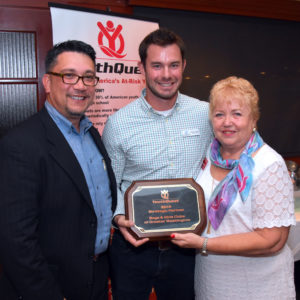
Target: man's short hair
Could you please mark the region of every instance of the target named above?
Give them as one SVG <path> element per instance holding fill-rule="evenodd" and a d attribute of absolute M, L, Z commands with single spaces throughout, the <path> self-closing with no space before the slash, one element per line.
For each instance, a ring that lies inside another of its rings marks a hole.
<path fill-rule="evenodd" d="M 154 44 L 163 47 L 170 45 L 175 44 L 179 47 L 181 53 L 182 59 L 183 61 L 185 58 L 185 45 L 182 39 L 176 34 L 172 31 L 166 28 L 161 28 L 152 32 L 144 38 L 139 47 L 139 51 L 140 59 L 143 65 L 145 66 L 145 64 L 147 57 L 147 51 L 150 45 Z"/>
<path fill-rule="evenodd" d="M 95 63 L 96 56 L 96 52 L 95 51 L 90 45 L 78 40 L 69 40 L 64 42 L 58 43 L 52 47 L 54 48 L 49 50 L 46 56 L 45 65 L 46 72 L 52 71 L 51 70 L 56 63 L 57 56 L 62 53 L 65 52 L 76 52 L 85 54 L 91 58 L 94 63 Z"/>

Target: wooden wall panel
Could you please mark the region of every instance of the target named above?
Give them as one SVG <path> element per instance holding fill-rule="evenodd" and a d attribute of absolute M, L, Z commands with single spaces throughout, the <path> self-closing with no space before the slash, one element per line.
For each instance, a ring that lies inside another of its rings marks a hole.
<path fill-rule="evenodd" d="M 134 6 L 141 6 L 163 8 L 186 10 L 216 13 L 269 18 L 280 19 L 285 20 L 300 21 L 300 0 L 225 0 L 170 0 L 84 0 L 73 0 L 69 1 L 65 0 L 54 0 L 53 2 L 61 4 L 80 6 L 102 10 L 109 10 L 116 13 L 132 14 Z M 0 6 L 24 7 L 41 8 L 47 8 L 49 0 L 1 0 Z"/>
<path fill-rule="evenodd" d="M 45 72 L 44 62 L 46 54 L 52 45 L 52 34 L 50 13 L 49 9 L 31 8 L 5 7 L 0 7 L 0 30 L 9 32 L 13 31 L 18 32 L 31 32 L 35 34 L 35 50 L 37 75 L 34 81 L 38 84 L 38 90 L 37 109 L 41 108 L 45 100 L 45 94 L 42 85 L 42 77 Z M 25 78 L 4 79 L 0 79 L 0 83 L 25 83 L 28 81 L 33 82 L 32 78 L 27 79 Z"/>
<path fill-rule="evenodd" d="M 62 0 L 55 0 L 51 2 L 59 4 L 71 5 L 100 10 L 107 10 L 115 13 L 132 14 L 133 10 L 131 6 L 129 6 L 126 0 L 84 0 L 86 1 L 80 0 L 74 0 L 70 1 Z M 0 6 L 15 7 L 45 8 L 44 9 L 48 8 L 48 2 L 52 1 L 44 0 L 1 0 Z"/>

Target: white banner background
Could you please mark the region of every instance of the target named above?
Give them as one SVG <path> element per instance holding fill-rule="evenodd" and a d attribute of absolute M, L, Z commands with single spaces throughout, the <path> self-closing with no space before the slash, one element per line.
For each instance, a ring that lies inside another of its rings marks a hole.
<path fill-rule="evenodd" d="M 68 40 L 81 40 L 91 45 L 96 50 L 96 64 L 97 76 L 101 77 L 96 89 L 96 93 L 94 103 L 87 112 L 87 115 L 101 134 L 108 116 L 115 112 L 120 108 L 139 97 L 142 89 L 145 85 L 145 81 L 137 66 L 139 60 L 138 49 L 140 43 L 146 35 L 159 27 L 158 23 L 150 21 L 117 16 L 104 13 L 83 11 L 57 7 L 50 7 L 53 32 L 53 44 Z"/>

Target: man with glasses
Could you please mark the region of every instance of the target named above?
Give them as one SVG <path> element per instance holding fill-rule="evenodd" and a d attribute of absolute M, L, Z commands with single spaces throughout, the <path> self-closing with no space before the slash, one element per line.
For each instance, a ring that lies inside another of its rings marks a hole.
<path fill-rule="evenodd" d="M 46 73 L 43 78 L 43 83 L 47 96 L 44 109 L 12 130 L 0 141 L 0 262 L 3 266 L 3 274 L 0 274 L 0 300 L 20 299 L 27 300 L 107 300 L 107 287 L 108 271 L 107 249 L 109 240 L 111 220 L 116 204 L 116 184 L 109 158 L 98 132 L 84 114 L 93 101 L 98 78 L 95 74 L 95 51 L 91 46 L 79 41 L 68 41 L 55 45 L 48 53 L 46 59 Z"/>

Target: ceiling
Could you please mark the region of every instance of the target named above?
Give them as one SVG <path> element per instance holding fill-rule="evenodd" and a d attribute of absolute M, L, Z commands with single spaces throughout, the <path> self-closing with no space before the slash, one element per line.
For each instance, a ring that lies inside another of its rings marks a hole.
<path fill-rule="evenodd" d="M 105 9 L 116 12 L 132 14 L 134 6 L 141 6 L 161 8 L 174 9 L 205 12 L 235 15 L 257 17 L 269 18 L 294 21 L 300 22 L 300 0 L 54 0 L 55 3 L 79 6 L 101 10 Z M 0 6 L 27 7 L 44 8 L 48 9 L 48 4 L 49 0 L 0 0 Z"/>

